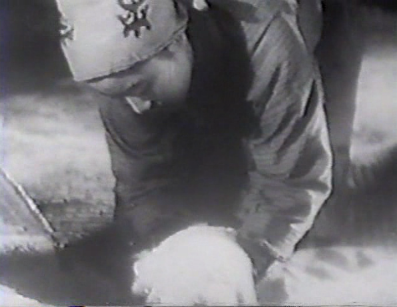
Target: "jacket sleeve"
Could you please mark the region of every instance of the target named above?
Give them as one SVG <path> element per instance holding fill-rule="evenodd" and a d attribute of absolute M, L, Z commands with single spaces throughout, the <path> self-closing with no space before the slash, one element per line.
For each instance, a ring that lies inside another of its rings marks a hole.
<path fill-rule="evenodd" d="M 254 43 L 252 64 L 255 70 L 255 78 L 249 98 L 254 108 L 258 120 L 253 135 L 248 139 L 246 144 L 252 163 L 249 173 L 250 184 L 244 196 L 239 217 L 242 222 L 238 235 L 258 247 L 265 249 L 276 258 L 283 261 L 288 259 L 292 254 L 296 245 L 310 228 L 320 208 L 329 195 L 331 187 L 331 154 L 326 122 L 323 107 L 323 94 L 317 66 L 308 51 L 299 34 L 290 22 L 279 16 L 273 20 Z"/>

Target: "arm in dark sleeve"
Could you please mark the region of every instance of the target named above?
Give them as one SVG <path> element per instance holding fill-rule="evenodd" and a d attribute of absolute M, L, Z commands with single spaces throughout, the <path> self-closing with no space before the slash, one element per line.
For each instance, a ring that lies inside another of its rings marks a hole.
<path fill-rule="evenodd" d="M 126 232 L 130 232 L 129 236 L 133 239 L 142 238 L 150 246 L 150 236 L 180 228 L 180 223 L 186 223 L 181 215 L 182 206 L 177 193 L 180 189 L 180 185 L 183 180 L 177 166 L 178 158 L 174 148 L 174 144 L 176 140 L 178 127 L 173 123 L 172 116 L 166 112 L 156 111 L 139 114 L 135 113 L 129 104 L 124 100 L 108 100 L 101 101 L 100 108 L 101 117 L 106 131 L 106 137 L 109 149 L 112 171 L 115 178 L 115 218 L 117 223 L 122 225 Z M 159 241 L 158 237 L 152 239 Z"/>
<path fill-rule="evenodd" d="M 306 49 L 301 37 L 292 24 L 281 17 L 274 19 L 261 36 L 253 51 L 253 66 L 256 74 L 252 90 L 249 98 L 253 105 L 258 121 L 255 133 L 247 141 L 247 146 L 253 162 L 249 175 L 250 185 L 244 196 L 239 216 L 242 222 L 238 236 L 260 250 L 266 251 L 275 258 L 284 261 L 291 256 L 296 245 L 310 228 L 320 208 L 329 195 L 331 178 L 331 154 L 325 116 L 323 108 L 323 93 L 316 65 Z"/>

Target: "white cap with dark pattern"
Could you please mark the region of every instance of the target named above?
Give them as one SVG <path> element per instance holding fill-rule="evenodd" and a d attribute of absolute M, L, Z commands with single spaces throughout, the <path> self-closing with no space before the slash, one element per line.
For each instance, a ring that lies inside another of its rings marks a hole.
<path fill-rule="evenodd" d="M 82 81 L 101 77 L 128 69 L 138 62 L 148 59 L 171 43 L 176 36 L 186 29 L 187 21 L 187 12 L 184 6 L 173 0 L 56 0 L 62 17 L 61 28 L 62 49 L 66 57 L 75 81 Z"/>

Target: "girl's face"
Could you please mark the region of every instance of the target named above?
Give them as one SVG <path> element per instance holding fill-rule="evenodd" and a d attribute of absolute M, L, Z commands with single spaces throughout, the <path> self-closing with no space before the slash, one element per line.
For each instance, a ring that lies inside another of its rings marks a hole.
<path fill-rule="evenodd" d="M 177 107 L 185 101 L 190 87 L 193 63 L 193 52 L 190 44 L 185 34 L 181 34 L 172 44 L 152 58 L 146 61 L 134 65 L 131 69 L 105 77 L 88 81 L 88 85 L 106 95 L 117 97 L 124 97 L 140 103 L 150 102 L 154 102 L 165 107 Z"/>

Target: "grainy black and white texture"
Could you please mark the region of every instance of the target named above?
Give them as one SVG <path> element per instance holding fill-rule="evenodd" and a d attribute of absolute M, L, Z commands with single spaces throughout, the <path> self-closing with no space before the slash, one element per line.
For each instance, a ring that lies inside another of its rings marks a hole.
<path fill-rule="evenodd" d="M 55 240 L 75 242 L 80 234 L 92 234 L 112 219 L 114 179 L 110 171 L 110 160 L 97 108 L 97 96 L 70 81 L 70 75 L 58 44 L 57 15 L 55 4 L 48 0 L 0 0 L 0 73 L 1 167 L 25 189 L 55 230 Z M 357 34 L 363 42 L 364 53 L 361 70 L 358 78 L 357 109 L 353 127 L 352 170 L 344 191 L 335 201 L 339 206 L 324 208 L 312 231 L 303 239 L 289 269 L 275 268 L 272 279 L 259 286 L 259 296 L 264 302 L 308 304 L 347 304 L 351 303 L 391 305 L 397 304 L 397 265 L 394 259 L 397 255 L 397 132 L 394 125 L 397 114 L 397 17 L 395 1 L 363 0 L 364 5 L 356 13 L 361 24 Z M 52 254 L 36 255 L 0 256 L 0 306 L 35 304 L 26 298 L 36 300 L 37 305 L 84 304 L 89 305 L 126 304 L 122 274 L 97 271 L 88 267 L 87 255 L 98 254 L 97 262 L 101 265 L 102 258 L 117 256 L 117 250 L 91 239 L 55 258 Z M 106 244 L 114 239 L 110 233 L 106 240 Z M 0 195 L 0 201 L 5 202 L 4 195 Z"/>

